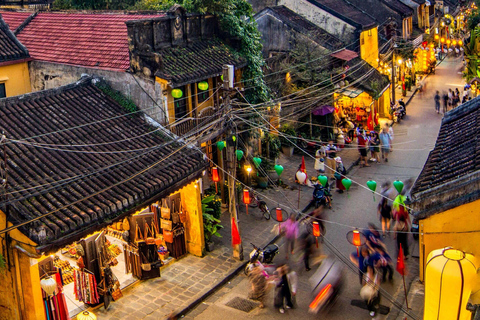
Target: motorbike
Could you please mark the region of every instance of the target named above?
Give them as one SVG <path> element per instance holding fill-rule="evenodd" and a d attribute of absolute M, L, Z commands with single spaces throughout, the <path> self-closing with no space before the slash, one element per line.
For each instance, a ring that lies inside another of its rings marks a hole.
<path fill-rule="evenodd" d="M 257 265 L 261 265 L 263 268 L 269 270 L 262 264 L 270 264 L 273 260 L 275 256 L 279 253 L 279 249 L 278 245 L 274 244 L 270 244 L 263 248 L 260 248 L 251 243 L 254 249 L 251 252 L 249 257 L 250 257 L 249 261 L 245 267 L 244 272 L 246 275 Z M 275 267 L 272 268 L 275 270 Z"/>
<path fill-rule="evenodd" d="M 331 209 L 331 206 L 332 196 L 330 192 L 330 186 L 327 181 L 327 185 L 324 187 L 319 183 L 315 184 L 314 187 L 313 195 L 312 199 L 309 203 L 302 211 L 302 213 L 306 213 L 311 207 L 318 208 L 321 206 L 323 206 L 327 207 Z"/>
<path fill-rule="evenodd" d="M 392 106 L 393 114 L 393 119 L 395 123 L 400 123 L 400 122 L 404 117 L 406 114 L 405 108 L 402 105 Z"/>
<path fill-rule="evenodd" d="M 333 305 L 343 288 L 344 283 L 343 278 L 343 266 L 341 262 L 331 257 L 326 257 L 322 262 L 314 274 L 310 277 L 309 282 L 312 289 L 312 300 L 309 306 L 309 312 L 315 314 L 322 312 L 327 312 L 329 308 Z"/>

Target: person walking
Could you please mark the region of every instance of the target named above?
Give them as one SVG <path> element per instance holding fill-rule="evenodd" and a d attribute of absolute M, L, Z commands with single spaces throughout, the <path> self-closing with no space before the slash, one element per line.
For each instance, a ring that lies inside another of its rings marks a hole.
<path fill-rule="evenodd" d="M 329 179 L 334 179 L 334 174 L 336 167 L 335 159 L 337 150 L 336 146 L 334 144 L 333 140 L 330 140 L 327 145 L 325 149 L 326 155 L 326 175 L 327 175 Z"/>
<path fill-rule="evenodd" d="M 263 269 L 259 266 L 255 266 L 248 275 L 250 279 L 251 286 L 251 290 L 249 294 L 249 298 L 255 300 L 260 302 L 259 308 L 264 308 L 264 302 L 267 290 L 266 291 L 267 285 L 267 281 Z"/>
<path fill-rule="evenodd" d="M 298 224 L 298 223 L 295 218 L 295 215 L 292 213 L 289 218 L 289 219 L 284 222 L 280 225 L 280 233 L 283 233 L 285 237 L 286 243 L 285 242 L 286 254 L 286 259 L 288 259 L 289 253 L 293 254 L 295 245 L 295 241 L 298 236 L 299 229 Z"/>
<path fill-rule="evenodd" d="M 379 216 L 381 221 L 383 238 L 387 237 L 386 236 L 386 231 L 390 232 L 390 222 L 392 218 L 392 209 L 388 202 L 388 200 L 386 197 L 382 197 L 378 205 L 377 210 Z"/>
<path fill-rule="evenodd" d="M 379 139 L 381 143 L 381 147 L 382 159 L 386 160 L 384 161 L 387 162 L 388 162 L 388 155 L 391 149 L 391 138 L 388 132 L 388 128 L 386 127 L 385 126 L 382 130 L 382 131 L 379 136 Z"/>
<path fill-rule="evenodd" d="M 367 142 L 367 138 L 365 134 L 365 132 L 362 125 L 359 125 L 357 133 L 357 139 L 358 149 L 360 153 L 361 161 L 360 160 L 360 165 L 364 167 L 368 167 L 371 165 L 368 165 L 367 160 L 367 150 L 366 146 Z"/>
<path fill-rule="evenodd" d="M 280 313 L 285 313 L 285 308 L 289 309 L 293 308 L 292 295 L 287 275 L 287 268 L 285 268 L 285 265 L 280 265 L 276 271 L 277 275 L 275 293 L 274 303 L 274 307 L 279 310 Z"/>
<path fill-rule="evenodd" d="M 303 259 L 306 271 L 310 271 L 311 270 L 310 265 L 310 259 L 313 253 L 313 248 L 315 241 L 315 240 L 312 234 L 306 231 L 301 235 L 300 239 L 301 239 L 302 244 L 303 252 Z"/>
<path fill-rule="evenodd" d="M 439 114 L 440 110 L 440 98 L 441 100 L 439 93 L 439 91 L 436 91 L 436 93 L 434 97 L 435 105 L 435 109 L 437 114 Z"/>
<path fill-rule="evenodd" d="M 394 229 L 394 239 L 396 239 L 397 251 L 397 256 L 398 258 L 398 253 L 400 249 L 400 245 L 402 247 L 404 252 L 405 258 L 406 259 L 409 254 L 408 241 L 408 224 L 404 216 L 399 216 L 398 219 L 395 224 Z"/>
<path fill-rule="evenodd" d="M 378 133 L 375 131 L 371 131 L 370 135 L 370 145 L 372 156 L 371 160 L 378 163 L 380 162 L 379 154 L 380 152 L 380 141 Z"/>
<path fill-rule="evenodd" d="M 453 100 L 454 108 L 456 108 L 457 107 L 460 101 L 460 93 L 458 88 L 455 88 L 454 95 L 454 102 Z"/>
<path fill-rule="evenodd" d="M 452 108 L 453 104 L 453 96 L 454 96 L 453 92 L 451 88 L 449 88 L 448 91 L 448 106 Z"/>
<path fill-rule="evenodd" d="M 448 110 L 448 95 L 449 94 L 445 93 L 443 95 L 443 113 L 445 114 Z"/>
<path fill-rule="evenodd" d="M 344 175 L 346 174 L 346 170 L 340 157 L 336 157 L 335 159 L 336 165 L 336 170 L 335 175 L 337 191 L 342 194 L 345 189 L 346 189 L 342 182 L 343 178 L 344 180 Z"/>

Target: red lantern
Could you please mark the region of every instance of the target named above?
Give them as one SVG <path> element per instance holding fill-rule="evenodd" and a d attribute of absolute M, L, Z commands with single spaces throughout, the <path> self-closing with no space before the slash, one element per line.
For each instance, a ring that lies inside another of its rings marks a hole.
<path fill-rule="evenodd" d="M 251 202 L 249 191 L 248 189 L 244 189 L 243 192 L 243 202 L 245 203 L 246 207 L 246 212 L 248 216 L 248 206 Z"/>
<path fill-rule="evenodd" d="M 316 238 L 316 245 L 318 249 L 318 238 L 321 234 L 320 232 L 319 223 L 316 221 L 315 220 L 312 224 L 313 228 L 313 234 Z"/>
<path fill-rule="evenodd" d="M 283 222 L 283 218 L 282 209 L 280 208 L 276 208 L 276 217 L 278 222 Z"/>
<path fill-rule="evenodd" d="M 218 169 L 217 167 L 213 167 L 212 170 L 212 179 L 215 183 L 216 189 L 216 193 L 218 193 L 217 181 L 218 183 L 220 180 L 219 174 L 218 173 Z"/>
<path fill-rule="evenodd" d="M 360 232 L 358 230 L 354 230 L 353 233 L 353 238 L 352 243 L 357 247 L 361 246 Z"/>

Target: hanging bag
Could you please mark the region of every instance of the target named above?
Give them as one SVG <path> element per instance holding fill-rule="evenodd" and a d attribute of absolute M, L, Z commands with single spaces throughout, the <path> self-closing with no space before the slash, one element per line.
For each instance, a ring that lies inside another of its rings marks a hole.
<path fill-rule="evenodd" d="M 124 231 L 128 231 L 130 230 L 130 226 L 129 221 L 127 217 L 126 216 L 123 220 L 122 225 Z"/>
<path fill-rule="evenodd" d="M 145 227 L 144 225 L 145 233 L 145 240 L 147 245 L 155 244 L 154 232 L 153 231 L 149 226 L 145 220 Z"/>
<path fill-rule="evenodd" d="M 169 230 L 165 230 L 164 228 L 163 232 L 163 236 L 166 243 L 173 243 L 173 231 Z"/>
<path fill-rule="evenodd" d="M 136 225 L 135 236 L 135 241 L 137 244 L 140 243 L 145 243 L 145 241 L 141 232 L 140 228 L 137 223 Z"/>
<path fill-rule="evenodd" d="M 186 221 L 186 212 L 183 208 L 182 204 L 180 201 L 180 205 L 179 218 L 181 223 L 185 223 Z"/>
<path fill-rule="evenodd" d="M 166 203 L 166 200 L 164 200 L 162 201 L 161 214 L 161 218 L 168 220 L 172 219 L 171 218 L 171 216 L 170 207 L 169 209 Z"/>
<path fill-rule="evenodd" d="M 144 271 L 151 271 L 151 265 L 146 258 L 142 252 L 141 255 L 141 269 Z"/>
<path fill-rule="evenodd" d="M 164 219 L 161 219 L 161 229 L 169 231 L 173 230 L 172 229 L 172 221 Z"/>

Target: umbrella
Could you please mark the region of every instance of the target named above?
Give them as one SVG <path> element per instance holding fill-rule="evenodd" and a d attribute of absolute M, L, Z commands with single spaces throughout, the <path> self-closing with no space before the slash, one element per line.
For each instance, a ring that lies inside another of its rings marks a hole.
<path fill-rule="evenodd" d="M 312 112 L 312 114 L 318 116 L 323 116 L 331 113 L 336 109 L 332 106 L 324 105 L 322 106 L 316 107 Z"/>

